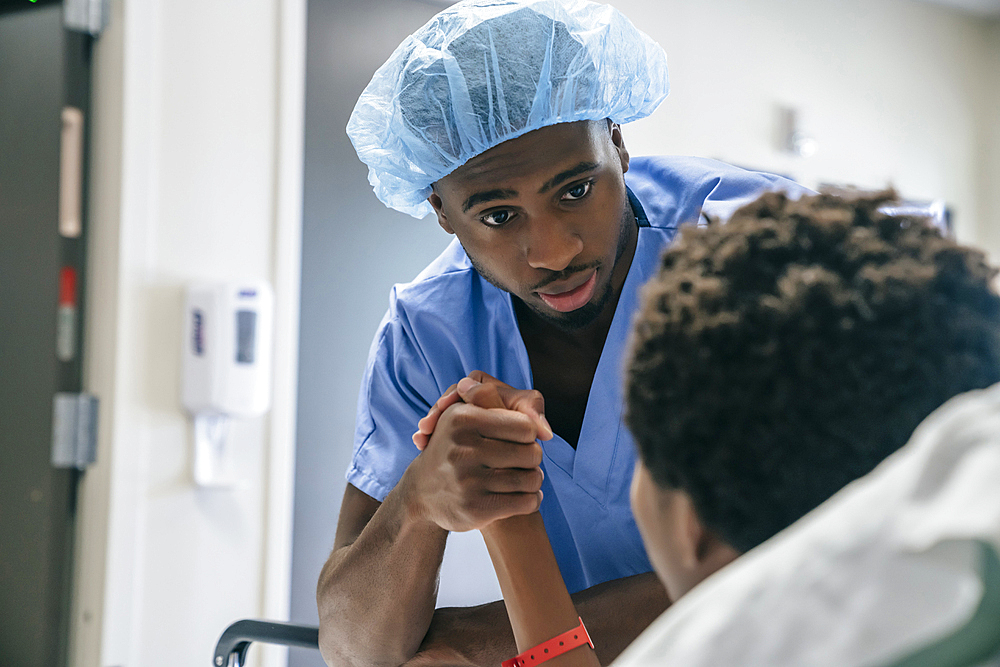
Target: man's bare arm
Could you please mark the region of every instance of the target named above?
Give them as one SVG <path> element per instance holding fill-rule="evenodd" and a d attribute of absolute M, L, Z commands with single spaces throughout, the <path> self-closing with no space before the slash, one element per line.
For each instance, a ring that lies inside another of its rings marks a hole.
<path fill-rule="evenodd" d="M 349 483 L 343 498 L 334 549 L 320 574 L 317 592 L 320 627 L 320 650 L 327 664 L 339 667 L 396 667 L 412 656 L 425 634 L 434 611 L 437 577 L 448 532 L 437 526 L 413 521 L 403 503 L 405 492 L 394 490 L 381 504 Z"/>
<path fill-rule="evenodd" d="M 508 612 L 513 604 L 519 644 L 536 643 L 569 628 L 578 613 L 585 619 L 595 643 L 597 658 L 605 665 L 612 660 L 668 606 L 666 592 L 653 573 L 607 582 L 572 595 L 572 605 L 551 554 L 548 538 L 537 514 L 496 521 L 481 529 L 491 553 L 506 601 L 473 608 L 442 609 L 436 612 L 427 636 L 413 665 L 496 665 L 528 646 L 515 646 L 515 632 L 511 632 Z M 544 406 L 538 393 L 515 390 L 482 372 L 457 384 L 459 400 L 447 392 L 422 422 L 414 442 L 420 447 L 420 435 L 433 433 L 438 419 L 460 400 L 484 407 L 519 409 L 536 416 L 544 415 Z M 548 553 L 549 567 L 541 569 L 533 565 L 532 553 Z M 586 664 L 570 653 L 566 664 Z M 542 416 L 540 423 L 548 427 Z"/>
<path fill-rule="evenodd" d="M 468 663 L 494 666 L 517 652 L 502 602 L 468 609 L 433 610 L 436 586 L 447 530 L 473 530 L 499 518 L 537 511 L 541 496 L 541 448 L 533 439 L 551 437 L 539 392 L 515 391 L 503 384 L 501 391 L 510 410 L 485 410 L 473 405 L 455 405 L 455 396 L 445 397 L 421 427 L 422 437 L 413 441 L 423 450 L 382 505 L 351 485 L 345 492 L 334 549 L 321 574 L 317 594 L 320 622 L 320 646 L 327 663 L 339 667 L 395 667 L 414 657 L 437 664 L 463 664 L 468 656 L 484 656 Z M 595 637 L 601 638 L 597 656 L 617 655 L 666 605 L 654 595 L 651 603 L 644 599 L 650 589 L 624 578 L 578 594 L 581 611 L 591 609 L 590 595 L 595 596 Z M 608 587 L 621 592 L 604 599 L 601 589 Z M 662 587 L 651 577 L 655 591 L 662 595 Z M 484 374 L 474 374 L 474 378 L 496 382 Z"/>
<path fill-rule="evenodd" d="M 573 601 L 593 640 L 598 659 L 602 665 L 608 665 L 654 620 L 669 606 L 668 596 L 653 572 L 602 583 L 572 595 Z M 503 601 L 498 601 L 472 608 L 441 608 L 436 611 L 419 653 L 408 663 L 407 667 L 442 667 L 446 665 L 471 665 L 493 667 L 518 654 Z"/>
<path fill-rule="evenodd" d="M 529 416 L 511 410 L 491 410 L 468 404 L 458 404 L 442 415 L 423 449 L 381 505 L 352 486 L 345 491 L 335 547 L 321 574 L 316 594 L 320 620 L 320 648 L 327 663 L 336 667 L 396 667 L 415 655 L 430 624 L 434 608 L 437 578 L 448 530 L 473 530 L 498 519 L 537 511 L 541 498 L 541 447 L 537 444 L 538 426 Z"/>

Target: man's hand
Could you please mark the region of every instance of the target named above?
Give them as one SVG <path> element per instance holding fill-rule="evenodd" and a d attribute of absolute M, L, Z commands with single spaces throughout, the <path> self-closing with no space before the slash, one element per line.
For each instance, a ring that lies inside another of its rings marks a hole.
<path fill-rule="evenodd" d="M 468 377 L 453 385 L 436 401 L 426 416 L 418 422 L 418 431 L 411 437 L 420 451 L 426 447 L 442 413 L 453 404 L 463 402 L 485 408 L 504 408 L 520 412 L 533 419 L 538 428 L 538 439 L 545 441 L 551 439 L 553 432 L 544 415 L 544 399 L 538 390 L 517 390 L 484 372 L 476 370 L 471 372 Z"/>
<path fill-rule="evenodd" d="M 450 531 L 465 531 L 479 528 L 498 519 L 537 511 L 541 501 L 541 448 L 535 440 L 551 438 L 551 430 L 544 417 L 544 402 L 539 392 L 517 390 L 482 372 L 474 372 L 447 391 L 420 423 L 421 430 L 414 436 L 415 445 L 423 444 L 422 452 L 407 470 L 400 483 L 417 516 Z"/>

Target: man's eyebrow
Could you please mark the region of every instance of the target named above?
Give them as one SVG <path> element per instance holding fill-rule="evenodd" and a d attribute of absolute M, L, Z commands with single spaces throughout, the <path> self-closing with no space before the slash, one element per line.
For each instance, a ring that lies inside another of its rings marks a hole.
<path fill-rule="evenodd" d="M 464 214 L 473 207 L 479 204 L 496 200 L 514 198 L 519 194 L 516 191 L 508 189 L 493 189 L 495 190 L 484 191 L 473 194 L 464 202 L 462 209 Z"/>
<path fill-rule="evenodd" d="M 586 172 L 594 170 L 598 168 L 598 163 L 590 162 L 582 162 L 565 171 L 561 172 L 545 183 L 537 193 L 543 194 L 549 190 L 567 180 Z"/>

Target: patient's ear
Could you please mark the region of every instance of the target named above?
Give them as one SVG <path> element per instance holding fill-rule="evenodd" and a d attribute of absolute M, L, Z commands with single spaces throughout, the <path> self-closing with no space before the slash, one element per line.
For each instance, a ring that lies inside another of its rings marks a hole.
<path fill-rule="evenodd" d="M 673 491 L 674 497 L 671 502 L 677 519 L 675 523 L 678 554 L 681 572 L 678 578 L 679 595 L 683 594 L 714 573 L 737 558 L 741 554 L 705 526 L 698 516 L 690 496 L 682 491 Z"/>
<path fill-rule="evenodd" d="M 639 461 L 636 465 L 631 492 L 633 513 L 652 565 L 671 599 L 675 600 L 713 573 L 738 556 L 737 552 L 702 525 L 690 496 L 684 490 L 658 485 L 643 462 Z"/>

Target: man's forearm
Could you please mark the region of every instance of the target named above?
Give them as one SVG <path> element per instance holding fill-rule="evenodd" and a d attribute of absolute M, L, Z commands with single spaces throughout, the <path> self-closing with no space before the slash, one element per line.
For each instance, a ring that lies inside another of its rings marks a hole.
<path fill-rule="evenodd" d="M 653 572 L 603 583 L 572 595 L 573 601 L 593 640 L 598 658 L 602 665 L 608 665 L 654 620 L 667 608 L 669 602 L 664 589 Z M 498 601 L 472 608 L 443 608 L 436 611 L 428 633 L 411 667 L 441 665 L 470 664 L 485 667 L 495 667 L 518 653 L 503 602 Z"/>
<path fill-rule="evenodd" d="M 594 642 L 596 653 L 602 665 L 608 665 L 647 627 L 668 607 L 670 603 L 665 590 L 653 571 L 603 583 L 571 595 L 581 617 L 585 620 L 588 631 Z"/>
<path fill-rule="evenodd" d="M 334 551 L 323 568 L 318 585 L 317 598 L 320 620 L 320 649 L 327 663 L 336 667 L 397 667 L 414 655 L 426 633 L 433 614 L 436 594 L 436 574 L 440 568 L 447 532 L 435 526 L 410 520 L 405 505 L 405 492 L 397 487 L 384 501 L 355 541 Z"/>

